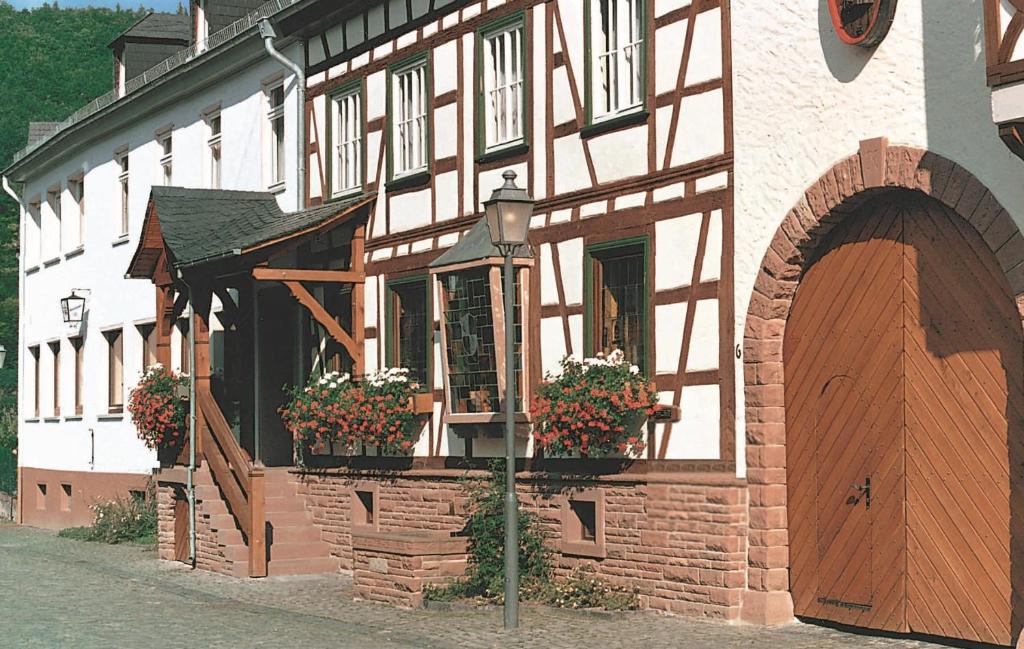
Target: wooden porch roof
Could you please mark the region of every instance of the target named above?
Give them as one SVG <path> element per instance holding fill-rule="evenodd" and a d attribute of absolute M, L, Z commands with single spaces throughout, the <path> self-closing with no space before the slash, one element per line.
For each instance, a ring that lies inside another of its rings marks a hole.
<path fill-rule="evenodd" d="M 260 192 L 162 187 L 153 187 L 151 193 L 138 246 L 126 273 L 127 278 L 155 279 L 161 271 L 161 258 L 166 255 L 166 270 L 195 267 L 234 256 L 241 256 L 324 230 L 338 224 L 369 206 L 376 198 L 371 195 L 363 194 L 344 200 L 300 211 L 287 213 L 281 210 L 274 195 L 268 192 Z"/>

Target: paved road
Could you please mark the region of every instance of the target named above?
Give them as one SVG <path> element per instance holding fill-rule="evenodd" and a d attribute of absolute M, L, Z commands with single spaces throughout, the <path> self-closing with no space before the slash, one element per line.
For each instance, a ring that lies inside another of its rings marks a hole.
<path fill-rule="evenodd" d="M 24 649 L 40 647 L 155 649 L 187 647 L 243 649 L 253 647 L 295 648 L 448 649 L 503 647 L 612 649 L 621 647 L 698 649 L 719 648 L 814 649 L 878 648 L 895 649 L 930 649 L 938 646 L 921 642 L 852 635 L 820 627 L 798 624 L 773 629 L 725 624 L 645 613 L 600 616 L 530 607 L 523 610 L 521 631 L 513 639 L 500 633 L 501 611 L 405 611 L 352 599 L 351 581 L 343 576 L 282 577 L 259 580 L 237 580 L 157 562 L 154 551 L 135 547 L 105 546 L 61 539 L 48 532 L 0 524 L 0 649 Z"/>

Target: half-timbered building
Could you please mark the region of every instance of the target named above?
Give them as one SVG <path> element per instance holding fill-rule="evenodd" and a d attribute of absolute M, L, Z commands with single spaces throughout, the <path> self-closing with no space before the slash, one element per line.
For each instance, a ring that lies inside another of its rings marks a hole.
<path fill-rule="evenodd" d="M 1020 498 L 1024 338 L 1018 304 L 1024 289 L 1020 124 L 1024 122 L 1017 47 L 1024 16 L 1013 2 L 897 4 L 896 0 L 827 0 L 769 4 L 752 0 L 397 0 L 348 2 L 298 0 L 252 14 L 231 38 L 268 48 L 288 48 L 302 75 L 287 82 L 279 112 L 301 154 L 271 167 L 272 179 L 220 188 L 188 180 L 150 189 L 131 232 L 132 254 L 110 271 L 146 299 L 157 359 L 173 358 L 175 321 L 190 312 L 197 435 L 194 447 L 153 475 L 159 486 L 161 556 L 240 576 L 350 570 L 369 598 L 415 605 L 432 570 L 457 572 L 466 555 L 454 536 L 466 521 L 466 482 L 501 454 L 505 378 L 500 255 L 481 220 L 484 202 L 509 170 L 535 200 L 528 246 L 514 258 L 518 479 L 521 505 L 539 516 L 561 573 L 585 564 L 610 581 L 636 589 L 644 608 L 769 624 L 801 618 L 1001 644 L 1016 642 L 1022 628 Z M 530 437 L 529 396 L 565 355 L 589 356 L 618 350 L 655 382 L 662 403 L 646 425 L 642 458 L 545 458 Z M 371 448 L 328 448 L 300 459 L 277 411 L 288 398 L 281 388 L 336 369 L 361 376 L 388 367 L 405 367 L 423 389 L 412 401 L 423 425 L 409 454 L 384 455 Z M 59 166 L 44 144 L 4 172 L 41 196 Z M 42 424 L 25 421 L 21 444 L 39 444 Z M 35 339 L 24 334 L 25 359 L 48 358 Z M 39 382 L 38 365 L 22 360 L 22 386 Z M 23 314 L 36 319 L 46 310 L 26 294 Z M 88 130 L 70 123 L 45 142 Z M 27 234 L 22 255 L 43 239 Z M 27 198 L 24 223 L 37 217 Z"/>

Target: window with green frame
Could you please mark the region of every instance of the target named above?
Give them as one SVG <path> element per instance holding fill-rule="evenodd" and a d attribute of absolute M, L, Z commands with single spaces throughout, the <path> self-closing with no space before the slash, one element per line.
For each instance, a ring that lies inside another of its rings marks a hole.
<path fill-rule="evenodd" d="M 405 176 L 412 176 L 429 171 L 430 159 L 430 91 L 428 57 L 423 53 L 394 66 L 389 71 L 388 103 L 390 111 L 389 122 L 389 166 L 390 178 L 395 179 Z"/>
<path fill-rule="evenodd" d="M 387 332 L 386 363 L 392 367 L 403 367 L 409 369 L 410 380 L 419 383 L 423 389 L 429 389 L 431 382 L 432 336 L 432 316 L 430 286 L 427 275 L 390 281 L 387 285 L 386 321 Z"/>
<path fill-rule="evenodd" d="M 477 108 L 478 122 L 477 148 L 478 154 L 483 155 L 525 143 L 528 124 L 525 100 L 526 74 L 526 45 L 524 41 L 524 21 L 522 11 L 487 26 L 479 32 L 477 40 L 478 100 Z"/>
<path fill-rule="evenodd" d="M 342 196 L 362 190 L 364 184 L 365 168 L 365 122 L 364 117 L 365 109 L 362 78 L 352 83 L 347 84 L 329 96 L 328 101 L 329 116 L 327 123 L 328 134 L 327 139 L 331 148 L 327 160 L 331 196 Z"/>
<path fill-rule="evenodd" d="M 615 350 L 621 350 L 629 361 L 644 370 L 646 366 L 648 320 L 647 273 L 647 237 L 590 246 L 587 250 L 586 269 L 585 304 L 587 330 L 586 352 L 591 355 L 597 353 L 607 354 Z"/>
<path fill-rule="evenodd" d="M 588 123 L 594 123 L 615 118 L 622 115 L 641 112 L 645 109 L 646 67 L 645 45 L 646 29 L 645 0 L 585 0 L 585 38 L 588 60 L 586 71 L 587 111 Z"/>

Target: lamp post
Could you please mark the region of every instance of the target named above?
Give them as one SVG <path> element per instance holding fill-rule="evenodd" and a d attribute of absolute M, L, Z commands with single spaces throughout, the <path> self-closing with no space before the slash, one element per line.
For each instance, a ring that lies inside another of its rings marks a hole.
<path fill-rule="evenodd" d="M 515 183 L 516 173 L 510 170 L 503 172 L 504 185 L 493 191 L 489 200 L 484 203 L 486 220 L 492 244 L 496 246 L 504 257 L 503 290 L 504 305 L 505 423 L 506 475 L 504 502 L 505 514 L 505 536 L 504 553 L 505 573 L 504 628 L 509 631 L 518 628 L 519 580 L 519 552 L 517 499 L 515 489 L 515 448 L 514 425 L 515 400 L 514 335 L 514 278 L 513 257 L 517 248 L 526 243 L 534 202 L 526 190 L 517 187 Z"/>

